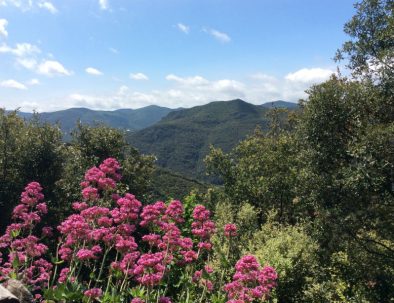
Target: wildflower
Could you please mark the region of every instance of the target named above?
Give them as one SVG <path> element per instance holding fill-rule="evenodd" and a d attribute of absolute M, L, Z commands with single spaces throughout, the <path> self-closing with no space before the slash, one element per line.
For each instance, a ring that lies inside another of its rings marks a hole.
<path fill-rule="evenodd" d="M 163 277 L 165 268 L 163 264 L 164 257 L 164 253 L 159 252 L 157 253 L 149 253 L 141 255 L 133 272 L 136 277 L 136 280 L 141 284 L 147 286 L 151 286 L 158 285 Z"/>
<path fill-rule="evenodd" d="M 172 221 L 176 223 L 183 223 L 184 221 L 183 217 L 184 213 L 184 211 L 183 204 L 178 200 L 173 200 L 168 206 L 163 217 L 163 220 L 167 222 Z"/>
<path fill-rule="evenodd" d="M 263 300 L 267 298 L 272 288 L 276 286 L 277 273 L 275 271 L 272 267 L 267 266 L 261 269 L 259 263 L 255 257 L 250 255 L 248 255 L 241 258 L 235 265 L 236 272 L 233 276 L 233 281 L 226 284 L 224 288 L 230 300 L 226 303 L 232 302 L 236 302 L 237 299 L 247 303 L 259 299 Z"/>
<path fill-rule="evenodd" d="M 93 299 L 96 299 L 102 296 L 102 290 L 99 288 L 91 288 L 93 289 L 86 290 L 84 293 L 85 296 Z"/>
<path fill-rule="evenodd" d="M 229 238 L 229 237 L 233 237 L 237 236 L 237 228 L 235 224 L 226 224 L 224 228 L 224 235 Z"/>

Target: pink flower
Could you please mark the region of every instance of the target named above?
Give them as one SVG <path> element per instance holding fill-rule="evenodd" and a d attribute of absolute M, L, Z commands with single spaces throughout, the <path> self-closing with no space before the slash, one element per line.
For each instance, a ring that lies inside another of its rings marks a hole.
<path fill-rule="evenodd" d="M 81 249 L 76 253 L 76 257 L 80 260 L 82 261 L 87 260 L 96 259 L 98 258 L 97 254 L 101 253 L 101 249 L 98 250 L 96 246 L 95 245 L 95 250 L 94 247 L 91 249 Z"/>
<path fill-rule="evenodd" d="M 58 281 L 59 283 L 63 283 L 67 281 L 68 275 L 70 273 L 70 269 L 68 268 L 63 268 L 60 273 L 59 276 Z"/>
<path fill-rule="evenodd" d="M 192 232 L 195 236 L 199 237 L 202 242 L 198 243 L 200 248 L 210 249 L 209 241 L 211 237 L 215 231 L 215 226 L 214 222 L 210 220 L 210 211 L 206 209 L 203 205 L 197 205 L 194 210 L 193 213 L 194 222 L 192 224 Z"/>
<path fill-rule="evenodd" d="M 53 235 L 53 228 L 51 227 L 45 226 L 47 227 L 43 227 L 42 230 L 42 235 L 45 237 L 52 237 Z"/>
<path fill-rule="evenodd" d="M 141 255 L 133 272 L 137 281 L 141 284 L 147 286 L 154 286 L 159 284 L 164 275 L 165 267 L 163 263 L 164 259 L 164 253 L 158 252 L 160 253 L 149 253 Z"/>
<path fill-rule="evenodd" d="M 160 244 L 162 243 L 161 238 L 161 236 L 157 234 L 147 234 L 149 235 L 144 235 L 142 238 L 143 241 L 148 243 L 150 246 L 154 246 L 156 247 Z"/>
<path fill-rule="evenodd" d="M 25 187 L 25 191 L 21 193 L 21 202 L 29 206 L 34 206 L 38 203 L 44 199 L 44 195 L 42 193 L 42 189 L 41 185 L 37 182 L 31 182 Z"/>
<path fill-rule="evenodd" d="M 264 299 L 268 298 L 270 292 L 276 285 L 277 274 L 272 267 L 264 267 L 262 270 L 259 263 L 255 257 L 250 255 L 248 255 L 243 257 L 237 262 L 235 267 L 236 271 L 233 277 L 233 281 L 225 285 L 224 289 L 227 293 L 230 300 L 242 300 L 245 302 L 251 302 L 257 299 Z"/>
<path fill-rule="evenodd" d="M 233 237 L 237 236 L 237 228 L 235 224 L 226 224 L 224 228 L 224 235 L 227 237 Z"/>
<path fill-rule="evenodd" d="M 91 187 L 92 186 L 87 186 L 89 187 L 85 187 L 82 191 L 82 194 L 83 198 L 87 201 L 96 201 L 99 197 L 97 188 Z"/>
<path fill-rule="evenodd" d="M 85 202 L 75 202 L 72 204 L 72 208 L 77 211 L 81 211 L 89 207 L 89 205 Z"/>
<path fill-rule="evenodd" d="M 86 290 L 84 293 L 85 296 L 93 299 L 96 299 L 102 296 L 102 290 L 99 288 L 91 288 L 93 289 Z"/>
<path fill-rule="evenodd" d="M 130 236 L 126 237 L 119 236 L 116 238 L 116 242 L 115 247 L 119 252 L 126 253 L 134 251 L 138 248 L 137 242 L 136 244 L 134 237 Z"/>
<path fill-rule="evenodd" d="M 210 211 L 206 209 L 203 205 L 197 205 L 194 209 L 193 214 L 193 218 L 196 220 L 201 221 L 205 221 L 209 219 L 210 217 Z"/>
<path fill-rule="evenodd" d="M 92 168 L 88 170 L 85 174 L 85 181 L 92 183 L 97 183 L 100 178 L 104 178 L 105 177 L 105 173 L 98 168 L 96 167 L 92 167 Z M 89 183 L 83 183 L 82 186 L 85 187 Z"/>
<path fill-rule="evenodd" d="M 159 299 L 159 303 L 172 303 L 171 299 L 168 297 L 160 297 Z"/>
<path fill-rule="evenodd" d="M 103 161 L 103 163 L 99 165 L 100 170 L 106 174 L 107 175 L 112 177 L 115 181 L 119 181 L 121 179 L 121 175 L 119 173 L 120 168 L 121 168 L 119 163 L 118 162 L 115 158 L 107 158 L 107 159 Z"/>
<path fill-rule="evenodd" d="M 160 219 L 160 218 L 164 213 L 166 209 L 166 205 L 161 201 L 157 201 L 156 203 L 149 205 L 145 206 L 142 211 L 141 216 L 142 220 L 140 224 L 140 225 L 144 227 L 150 224 L 155 224 L 159 223 Z"/>
<path fill-rule="evenodd" d="M 163 220 L 169 222 L 170 220 L 176 223 L 183 223 L 184 221 L 183 217 L 184 213 L 184 211 L 183 204 L 178 200 L 173 200 L 168 206 L 163 217 Z"/>

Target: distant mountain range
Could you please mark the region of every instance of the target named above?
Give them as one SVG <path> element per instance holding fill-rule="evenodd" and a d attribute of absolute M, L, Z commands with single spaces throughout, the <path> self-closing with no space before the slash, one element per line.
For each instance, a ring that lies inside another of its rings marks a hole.
<path fill-rule="evenodd" d="M 100 111 L 83 108 L 74 108 L 53 112 L 44 112 L 39 114 L 42 120 L 51 123 L 59 123 L 64 135 L 65 140 L 69 140 L 71 131 L 76 125 L 77 121 L 87 124 L 102 123 L 112 127 L 123 129 L 128 131 L 126 136 L 129 143 L 139 149 L 144 154 L 154 154 L 157 158 L 157 165 L 189 178 L 205 179 L 204 174 L 205 170 L 203 160 L 208 153 L 210 145 L 221 148 L 227 152 L 259 126 L 264 130 L 268 125 L 266 114 L 271 108 L 285 108 L 292 110 L 297 108 L 298 104 L 281 100 L 272 102 L 268 102 L 261 105 L 254 105 L 239 99 L 229 101 L 218 101 L 207 104 L 186 109 L 172 109 L 153 105 L 138 109 L 121 109 L 113 111 Z M 29 119 L 33 117 L 31 113 L 18 112 L 19 116 Z"/>
<path fill-rule="evenodd" d="M 229 151 L 241 140 L 253 132 L 257 125 L 266 130 L 268 125 L 266 114 L 272 107 L 283 107 L 291 109 L 297 108 L 297 104 L 283 101 L 271 102 L 262 105 L 254 105 L 239 99 L 230 101 L 219 101 L 196 107 L 174 111 L 155 124 L 139 131 L 127 135 L 127 140 L 134 146 L 144 153 L 156 155 L 158 165 L 191 178 L 204 179 L 205 170 L 203 160 L 208 153 L 210 145 L 221 148 L 225 151 Z"/>
<path fill-rule="evenodd" d="M 39 113 L 42 120 L 53 124 L 59 123 L 64 134 L 68 134 L 76 125 L 79 120 L 84 124 L 102 123 L 112 127 L 133 131 L 142 129 L 152 125 L 160 120 L 169 113 L 178 109 L 172 109 L 153 105 L 137 109 L 122 109 L 111 111 L 101 111 L 84 108 L 72 108 L 64 110 L 52 112 L 45 112 Z M 34 114 L 22 112 L 17 113 L 25 119 L 30 119 Z"/>
<path fill-rule="evenodd" d="M 107 111 L 93 110 L 85 108 L 73 108 L 51 112 L 43 112 L 39 113 L 42 120 L 53 124 L 59 123 L 64 133 L 71 131 L 75 126 L 78 121 L 80 121 L 85 124 L 102 123 L 112 127 L 133 131 L 142 129 L 150 126 L 158 122 L 168 114 L 171 112 L 181 110 L 182 108 L 174 109 L 153 105 L 137 109 L 120 109 L 112 111 Z M 279 101 L 268 102 L 261 105 L 262 107 L 269 108 L 275 107 L 293 109 L 299 106 L 295 103 L 278 100 Z M 30 119 L 33 115 L 32 113 L 22 112 L 18 112 L 18 115 L 26 119 Z"/>
<path fill-rule="evenodd" d="M 291 109 L 295 109 L 299 107 L 298 103 L 296 103 L 280 100 L 276 100 L 278 101 L 267 102 L 261 105 L 266 108 L 282 108 Z"/>

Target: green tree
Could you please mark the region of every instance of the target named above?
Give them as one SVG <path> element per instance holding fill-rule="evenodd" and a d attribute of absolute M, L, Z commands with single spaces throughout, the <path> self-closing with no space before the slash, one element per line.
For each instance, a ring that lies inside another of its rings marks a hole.
<path fill-rule="evenodd" d="M 54 197 L 53 193 L 56 181 L 60 178 L 62 172 L 63 152 L 64 145 L 61 140 L 61 133 L 58 127 L 47 124 L 40 121 L 38 116 L 34 116 L 32 120 L 28 122 L 19 117 L 16 111 L 8 113 L 0 108 L 0 184 L 0 203 L 2 210 L 0 217 L 0 231 L 6 226 L 12 210 L 18 201 L 20 193 L 25 185 L 32 181 L 40 182 L 44 187 L 44 192 L 46 199 L 51 206 L 54 202 Z"/>
<path fill-rule="evenodd" d="M 296 184 L 297 146 L 291 133 L 274 128 L 268 135 L 264 135 L 258 128 L 255 133 L 239 144 L 233 151 L 228 154 L 223 153 L 220 149 L 212 148 L 210 153 L 206 159 L 207 168 L 209 173 L 219 176 L 223 181 L 225 193 L 235 205 L 241 205 L 245 202 L 264 210 L 263 216 L 267 209 L 274 208 L 278 210 L 278 215 L 277 219 L 281 222 L 295 222 L 295 216 L 294 191 Z"/>

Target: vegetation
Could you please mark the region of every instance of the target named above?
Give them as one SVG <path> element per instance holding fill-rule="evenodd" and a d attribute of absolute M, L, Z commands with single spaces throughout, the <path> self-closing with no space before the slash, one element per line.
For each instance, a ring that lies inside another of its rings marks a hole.
<path fill-rule="evenodd" d="M 0 267 L 1 281 L 9 277 L 23 281 L 35 295 L 35 302 L 130 302 L 138 303 L 143 302 L 207 302 L 238 302 L 265 301 L 269 299 L 271 291 L 276 285 L 277 274 L 271 266 L 261 266 L 254 255 L 245 255 L 233 265 L 233 277 L 224 275 L 211 267 L 209 261 L 215 253 L 211 239 L 215 231 L 215 224 L 211 219 L 211 212 L 202 205 L 188 205 L 188 210 L 193 207 L 192 213 L 185 213 L 185 208 L 180 201 L 174 200 L 167 204 L 161 201 L 144 206 L 131 193 L 124 193 L 124 187 L 119 184 L 121 177 L 119 163 L 113 158 L 108 158 L 98 166 L 88 169 L 81 185 L 82 202 L 74 202 L 72 206 L 74 213 L 61 222 L 57 228 L 61 236 L 56 243 L 56 252 L 48 252 L 48 247 L 35 235 L 42 216 L 48 212 L 40 184 L 36 182 L 29 183 L 22 194 L 20 204 L 13 209 L 14 223 L 8 226 L 5 234 L 0 239 L 0 247 L 4 248 L 4 263 Z M 223 234 L 229 244 L 237 237 L 237 227 L 231 223 L 224 226 Z M 41 237 L 51 239 L 52 229 L 47 226 L 42 228 Z M 48 261 L 47 253 L 52 254 L 53 264 Z"/>
<path fill-rule="evenodd" d="M 152 126 L 135 133 L 128 136 L 128 142 L 132 142 L 141 152 L 155 155 L 158 159 L 157 163 L 161 166 L 177 172 L 190 178 L 194 178 L 206 180 L 205 175 L 205 169 L 203 160 L 208 153 L 210 144 L 223 148 L 221 149 L 228 151 L 249 134 L 258 125 L 263 129 L 267 129 L 266 113 L 269 112 L 267 108 L 250 104 L 240 100 L 235 100 L 224 102 L 213 102 L 206 105 L 194 107 L 190 109 L 181 110 L 173 112 L 168 115 L 158 123 Z"/>
<path fill-rule="evenodd" d="M 108 126 L 119 129 L 130 131 L 135 131 L 149 126 L 159 121 L 174 109 L 152 105 L 142 108 L 134 110 L 132 109 L 121 109 L 113 111 L 98 111 L 85 108 L 74 108 L 58 111 L 40 113 L 40 120 L 53 124 L 58 123 L 66 140 L 70 139 L 70 133 L 78 122 L 80 122 L 84 124 L 93 125 L 97 123 L 103 123 Z M 33 114 L 18 112 L 18 115 L 26 119 L 31 119 Z"/>
<path fill-rule="evenodd" d="M 42 122 L 36 118 L 26 122 L 13 113 L 0 112 L 0 124 L 1 224 L 8 225 L 11 214 L 15 223 L 8 226 L 0 244 L 2 250 L 1 279 L 21 278 L 36 296 L 36 300 L 76 302 L 221 302 L 234 303 L 267 301 L 274 302 L 392 302 L 394 298 L 394 153 L 393 8 L 393 1 L 365 0 L 356 5 L 357 13 L 344 29 L 352 37 L 338 52 L 337 60 L 346 60 L 352 74 L 350 78 L 334 74 L 328 81 L 309 87 L 307 99 L 301 100 L 297 110 L 271 109 L 236 100 L 227 103 L 215 102 L 205 106 L 172 112 L 158 124 L 127 137 L 120 130 L 101 126 L 78 125 L 69 144 L 62 143 L 60 128 Z M 206 171 L 218 185 L 196 182 L 187 176 L 201 176 L 205 173 L 203 161 L 205 153 Z M 158 163 L 168 169 L 155 169 L 154 157 L 141 154 L 126 142 L 159 156 Z M 47 225 L 58 226 L 53 237 L 39 238 L 50 234 Z M 42 189 L 48 203 L 50 218 L 43 216 L 47 211 Z M 188 193 L 182 202 L 173 199 Z M 27 183 L 25 190 L 17 206 L 19 194 Z M 166 200 L 149 204 L 155 198 Z"/>

